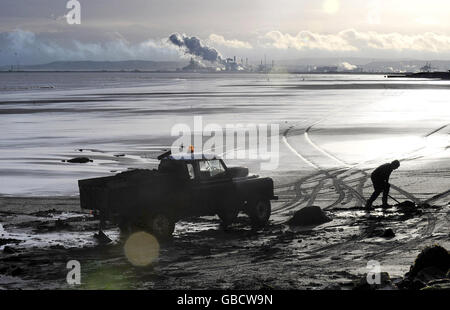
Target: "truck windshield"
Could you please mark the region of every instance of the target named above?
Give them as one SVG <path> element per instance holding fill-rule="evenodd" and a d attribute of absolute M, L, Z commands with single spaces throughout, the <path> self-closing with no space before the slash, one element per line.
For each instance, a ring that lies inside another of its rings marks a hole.
<path fill-rule="evenodd" d="M 217 160 L 201 160 L 199 163 L 199 167 L 200 173 L 202 178 L 209 178 L 217 176 L 224 173 L 225 169 L 220 160 L 215 159 Z"/>

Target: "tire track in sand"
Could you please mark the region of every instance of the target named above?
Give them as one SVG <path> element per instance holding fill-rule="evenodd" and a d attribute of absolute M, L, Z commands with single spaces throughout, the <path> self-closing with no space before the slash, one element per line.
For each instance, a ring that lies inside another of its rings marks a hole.
<path fill-rule="evenodd" d="M 422 230 L 418 237 L 403 244 L 396 245 L 388 248 L 376 254 L 365 256 L 370 258 L 379 256 L 393 251 L 393 250 L 408 246 L 413 246 L 417 244 L 423 240 L 431 236 L 435 228 L 437 220 L 436 216 L 431 213 L 427 213 L 427 224 Z M 418 204 L 422 202 L 412 194 L 406 191 L 395 185 L 391 185 L 392 189 L 393 188 L 406 197 Z M 339 163 L 344 163 L 350 168 L 354 168 L 356 165 L 352 166 L 347 164 L 342 161 L 335 156 L 323 150 L 321 153 L 335 160 Z M 450 190 L 439 194 L 426 201 L 434 201 L 435 199 L 439 199 L 446 196 L 450 194 Z M 448 124 L 435 129 L 423 137 L 426 138 L 438 132 L 448 126 Z M 316 149 L 322 149 L 316 144 L 308 137 L 307 141 L 315 146 Z M 308 136 L 308 131 L 316 124 L 314 124 L 305 129 L 305 136 Z M 360 170 L 359 171 L 368 178 L 367 172 Z M 359 187 L 362 189 L 362 186 Z"/>

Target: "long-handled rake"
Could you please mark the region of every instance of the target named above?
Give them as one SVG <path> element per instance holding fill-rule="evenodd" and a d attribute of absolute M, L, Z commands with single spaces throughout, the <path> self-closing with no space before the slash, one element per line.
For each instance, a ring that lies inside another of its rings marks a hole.
<path fill-rule="evenodd" d="M 398 203 L 396 204 L 400 204 L 400 202 L 396 199 L 390 195 L 387 195 L 396 202 Z"/>

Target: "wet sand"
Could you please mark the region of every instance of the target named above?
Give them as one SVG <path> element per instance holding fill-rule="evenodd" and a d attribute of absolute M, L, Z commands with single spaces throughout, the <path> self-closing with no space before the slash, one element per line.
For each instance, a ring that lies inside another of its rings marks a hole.
<path fill-rule="evenodd" d="M 264 288 L 285 289 L 321 289 L 329 287 L 348 289 L 367 272 L 366 265 L 369 260 L 378 260 L 383 268 L 394 280 L 402 277 L 418 254 L 425 246 L 438 243 L 447 248 L 450 246 L 449 237 L 450 204 L 446 203 L 433 203 L 431 207 L 421 208 L 419 213 L 404 212 L 401 208 L 395 207 L 387 210 L 377 209 L 369 213 L 354 204 L 358 204 L 358 193 L 340 181 L 333 181 L 321 173 L 314 173 L 276 187 L 281 200 L 272 205 L 273 209 L 270 225 L 262 231 L 250 231 L 247 216 L 240 216 L 239 221 L 225 232 L 220 226 L 216 217 L 206 217 L 178 222 L 173 240 L 162 245 L 157 261 L 146 267 L 133 267 L 126 259 L 123 248 L 125 240 L 120 235 L 117 228 L 110 227 L 104 231 L 114 242 L 106 245 L 99 243 L 94 237 L 98 223 L 90 215 L 80 212 L 77 198 L 25 198 L 9 197 L 0 199 L 0 212 L 2 216 L 2 226 L 1 238 L 16 253 L 1 255 L 1 287 L 5 289 L 68 289 L 72 288 L 95 289 L 254 289 Z M 325 210 L 332 221 L 315 227 L 296 228 L 285 224 L 295 210 L 310 204 L 326 205 Z M 67 273 L 66 264 L 71 259 L 77 259 L 82 265 L 82 285 L 75 287 L 67 285 L 65 278 Z M 382 231 L 391 227 L 396 235 L 392 238 L 382 237 Z M 355 176 L 348 180 L 350 184 L 362 182 Z M 337 186 L 341 187 L 340 193 L 334 193 Z M 446 195 L 441 201 L 450 199 Z"/>
<path fill-rule="evenodd" d="M 394 281 L 406 273 L 417 255 L 425 246 L 439 243 L 446 248 L 450 248 L 450 192 L 444 190 L 448 184 L 449 170 L 440 162 L 438 169 L 402 170 L 394 173 L 392 195 L 400 201 L 411 200 L 419 204 L 428 204 L 412 212 L 395 206 L 386 210 L 379 208 L 369 213 L 361 207 L 370 193 L 369 169 L 346 167 L 323 169 L 286 170 L 272 173 L 280 201 L 273 202 L 270 225 L 261 231 L 251 231 L 246 215 L 240 215 L 238 222 L 224 232 L 217 217 L 194 218 L 177 223 L 173 240 L 162 245 L 157 261 L 146 267 L 133 267 L 126 258 L 123 247 L 126 240 L 114 226 L 104 231 L 114 242 L 102 245 L 94 236 L 97 231 L 98 223 L 91 215 L 80 211 L 78 197 L 0 197 L 0 211 L 2 219 L 1 239 L 17 253 L 0 255 L 2 268 L 0 274 L 1 288 L 70 289 L 249 289 L 271 288 L 278 289 L 349 289 L 368 271 L 366 267 L 369 260 L 377 260 Z M 292 227 L 286 223 L 296 210 L 311 205 L 320 206 L 333 221 L 313 227 Z M 82 265 L 82 285 L 73 287 L 66 283 L 66 262 L 77 259 Z M 281 155 L 291 164 L 302 160 L 286 146 L 290 143 L 306 143 L 303 135 L 287 135 L 287 139 Z M 307 152 L 302 155 L 316 162 L 332 160 L 323 153 L 313 155 Z M 391 238 L 382 237 L 383 230 L 392 228 L 396 235 Z"/>
<path fill-rule="evenodd" d="M 98 223 L 91 215 L 81 211 L 74 186 L 79 178 L 112 174 L 130 168 L 153 168 L 157 163 L 156 156 L 173 141 L 162 130 L 150 136 L 143 134 L 150 128 L 156 128 L 169 119 L 172 113 L 163 112 L 151 127 L 141 127 L 145 118 L 135 119 L 139 111 L 150 118 L 156 106 L 147 106 L 153 97 L 141 88 L 138 92 L 144 103 L 142 107 L 136 102 L 125 108 L 120 103 L 104 106 L 100 103 L 88 107 L 57 107 L 62 110 L 71 108 L 85 110 L 89 120 L 99 120 L 92 135 L 69 124 L 62 131 L 67 137 L 58 137 L 55 142 L 48 139 L 56 127 L 64 123 L 66 115 L 39 113 L 39 121 L 51 118 L 57 122 L 22 143 L 16 136 L 5 142 L 1 159 L 3 180 L 8 180 L 4 187 L 12 190 L 0 197 L 0 288 L 106 289 L 111 288 L 144 289 L 248 289 L 270 288 L 295 289 L 352 288 L 352 283 L 365 275 L 368 260 L 377 260 L 393 280 L 402 277 L 423 247 L 437 243 L 450 249 L 450 175 L 449 110 L 446 102 L 447 86 L 443 84 L 432 90 L 414 86 L 401 92 L 394 90 L 365 94 L 363 89 L 349 93 L 347 87 L 322 89 L 317 93 L 294 86 L 260 80 L 264 90 L 258 90 L 254 97 L 235 102 L 224 99 L 227 94 L 218 94 L 219 86 L 234 85 L 233 93 L 239 91 L 239 83 L 231 81 L 213 85 L 205 97 L 193 95 L 200 102 L 192 108 L 208 116 L 207 121 L 222 124 L 242 121 L 247 118 L 248 122 L 274 122 L 280 124 L 278 170 L 262 171 L 258 162 L 243 160 L 224 160 L 231 165 L 247 165 L 252 173 L 273 177 L 279 200 L 272 203 L 272 214 L 269 226 L 262 231 L 251 231 L 246 216 L 241 214 L 238 222 L 224 232 L 215 216 L 190 219 L 177 223 L 173 240 L 161 246 L 158 260 L 148 267 L 133 267 L 127 260 L 123 249 L 125 240 L 114 226 L 104 230 L 114 241 L 110 244 L 100 244 L 94 237 Z M 370 173 L 373 168 L 395 158 L 401 159 L 402 165 L 391 177 L 391 195 L 399 201 L 412 201 L 421 206 L 414 213 L 395 206 L 386 210 L 378 209 L 368 213 L 362 207 L 371 193 Z M 313 205 L 321 207 L 333 221 L 314 227 L 292 227 L 286 223 L 298 209 Z M 81 262 L 82 285 L 73 287 L 66 284 L 66 263 L 73 258 Z M 116 121 L 123 118 L 134 124 L 133 128 L 119 121 L 114 125 L 132 130 L 128 133 L 113 130 L 101 116 L 94 118 L 99 109 L 109 109 Z M 95 163 L 69 165 L 60 161 L 74 156 L 89 156 Z M 192 118 L 190 107 L 177 120 L 183 122 Z M 382 232 L 390 227 L 396 234 L 390 238 L 382 237 Z M 17 105 L 5 103 L 5 109 L 20 109 Z M 172 101 L 185 95 L 168 94 Z M 181 110 L 192 102 L 171 107 Z M 215 99 L 228 105 L 214 106 Z M 45 105 L 41 107 L 32 107 L 32 111 L 49 108 Z M 22 189 L 24 193 L 14 194 L 14 189 Z M 278 99 L 274 99 L 272 92 L 279 92 Z M 109 135 L 99 134 L 102 127 Z M 4 251 L 6 245 L 15 252 Z M 265 92 L 267 98 L 262 98 L 260 92 Z M 8 110 L 4 116 L 15 114 Z M 133 97 L 134 89 L 126 97 Z M 290 85 L 300 82 L 289 80 Z"/>

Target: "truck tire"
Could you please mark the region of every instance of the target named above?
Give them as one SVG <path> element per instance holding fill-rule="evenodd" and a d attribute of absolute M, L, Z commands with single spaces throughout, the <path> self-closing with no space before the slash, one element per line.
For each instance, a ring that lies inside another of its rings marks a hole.
<path fill-rule="evenodd" d="M 157 215 L 152 217 L 151 220 L 151 231 L 155 236 L 158 240 L 166 240 L 170 238 L 171 238 L 175 228 L 175 222 L 167 216 L 163 214 L 159 214 Z"/>
<path fill-rule="evenodd" d="M 225 208 L 223 208 L 218 212 L 218 216 L 221 221 L 221 223 L 222 227 L 226 228 L 227 227 L 230 225 L 237 219 L 239 212 L 238 208 L 233 206 L 229 206 Z"/>
<path fill-rule="evenodd" d="M 131 233 L 131 228 L 128 222 L 126 221 L 122 221 L 118 223 L 118 225 L 121 235 L 125 235 L 125 236 Z"/>
<path fill-rule="evenodd" d="M 250 218 L 251 222 L 252 228 L 256 229 L 261 228 L 267 225 L 268 222 L 271 214 L 271 207 L 270 200 L 265 199 L 261 199 L 250 203 L 248 207 L 248 214 Z"/>
<path fill-rule="evenodd" d="M 120 233 L 122 236 L 126 236 L 130 235 L 135 232 L 140 230 L 139 227 L 139 225 L 137 225 L 130 220 L 121 220 L 118 224 L 119 230 L 120 228 Z"/>
<path fill-rule="evenodd" d="M 237 218 L 239 213 L 239 202 L 238 200 L 231 197 L 226 197 L 220 205 L 220 207 L 218 211 L 217 209 L 217 214 L 221 222 L 222 227 L 225 228 L 232 224 Z"/>

